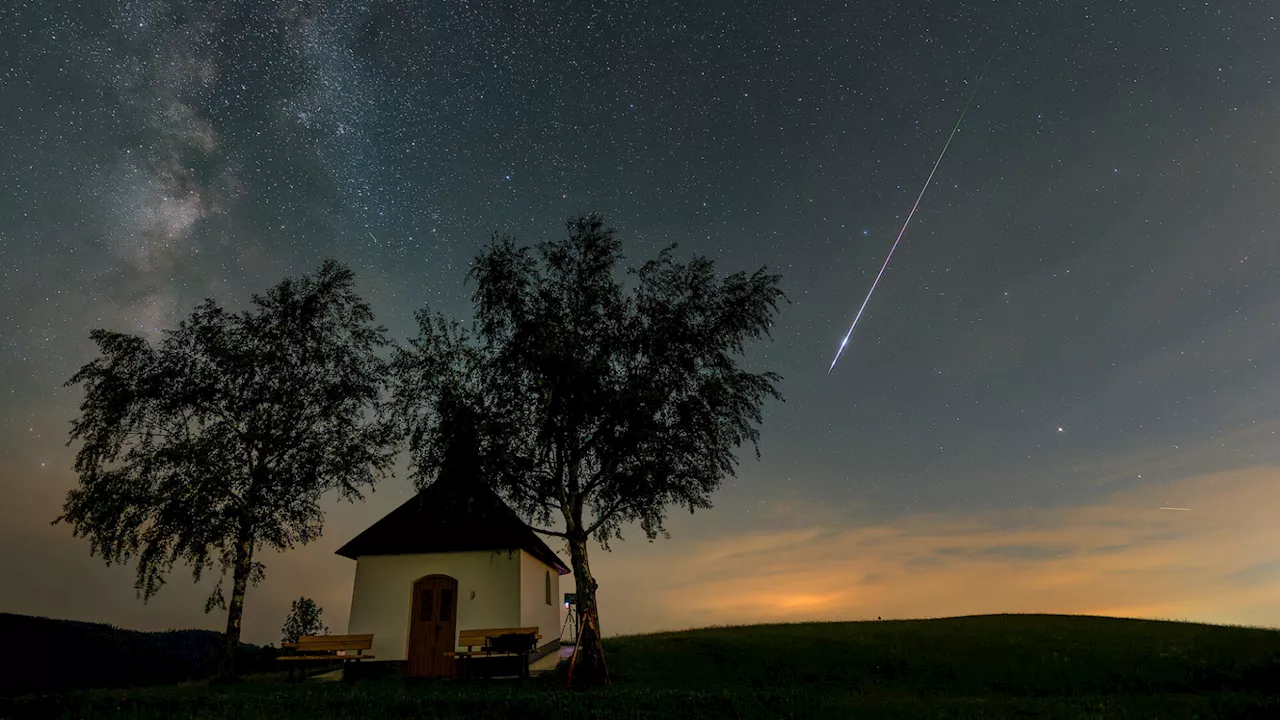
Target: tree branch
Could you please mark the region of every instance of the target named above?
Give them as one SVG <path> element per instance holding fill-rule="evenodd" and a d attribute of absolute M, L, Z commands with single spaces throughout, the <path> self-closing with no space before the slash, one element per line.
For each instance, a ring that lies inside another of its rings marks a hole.
<path fill-rule="evenodd" d="M 613 505 L 603 512 L 598 515 L 597 521 L 589 527 L 586 534 L 589 536 L 593 534 L 605 523 L 618 513 L 627 502 L 622 499 L 618 499 Z"/>
<path fill-rule="evenodd" d="M 224 410 L 211 403 L 205 402 L 201 402 L 196 405 L 206 411 L 218 417 L 230 427 L 235 435 L 242 443 L 249 444 L 252 442 L 247 431 L 241 428 L 238 423 L 231 419 Z"/>
<path fill-rule="evenodd" d="M 594 473 L 591 478 L 584 486 L 582 492 L 583 497 L 588 497 L 604 483 L 606 473 L 602 469 Z"/>
<path fill-rule="evenodd" d="M 589 480 L 584 486 L 582 493 L 583 497 L 588 497 L 603 485 L 616 467 L 617 463 L 615 459 L 611 457 L 606 460 L 601 460 L 597 469 L 591 476 Z"/>
<path fill-rule="evenodd" d="M 535 532 L 549 536 L 563 538 L 567 538 L 566 534 L 561 532 L 543 529 L 531 526 L 528 527 Z"/>

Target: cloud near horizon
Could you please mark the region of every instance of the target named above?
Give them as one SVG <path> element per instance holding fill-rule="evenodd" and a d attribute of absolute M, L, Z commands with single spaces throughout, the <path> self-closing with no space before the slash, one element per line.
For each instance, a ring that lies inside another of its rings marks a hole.
<path fill-rule="evenodd" d="M 1280 466 L 1267 465 L 1189 476 L 1179 481 L 1114 492 L 1096 503 L 1052 509 L 1018 509 L 906 515 L 892 520 L 857 524 L 825 507 L 775 502 L 754 532 L 718 530 L 726 510 L 673 515 L 670 539 L 649 543 L 633 531 L 608 554 L 595 547 L 591 560 L 600 585 L 603 631 L 609 635 L 731 624 L 934 617 L 994 613 L 1091 614 L 1280 627 L 1280 523 L 1275 522 L 1280 500 Z M 31 551 L 0 556 L 0 570 L 15 581 L 0 610 L 100 622 L 141 629 L 197 627 L 222 630 L 225 614 L 200 612 L 210 584 L 192 585 L 188 572 L 177 568 L 162 592 L 145 605 L 134 595 L 132 567 L 105 567 L 63 526 L 49 527 L 64 489 L 46 486 L 21 499 L 28 510 L 5 521 Z M 246 642 L 275 643 L 290 601 L 302 595 L 316 599 L 332 632 L 345 632 L 355 563 L 332 554 L 337 546 L 403 501 L 404 495 L 388 488 L 361 504 L 333 507 L 322 540 L 283 555 L 268 554 L 266 582 L 250 591 L 243 627 Z M 1159 510 L 1161 506 L 1188 508 L 1184 511 Z"/>
<path fill-rule="evenodd" d="M 1280 467 L 1265 466 L 1185 478 L 1179 482 L 1119 492 L 1096 504 L 1061 508 L 993 511 L 973 514 L 923 514 L 846 530 L 817 526 L 709 537 L 693 543 L 671 541 L 619 543 L 610 557 L 596 553 L 604 625 L 608 635 L 716 624 L 934 617 L 994 613 L 1048 613 L 1089 614 L 1274 626 L 1280 626 L 1280 528 L 1275 516 L 1280 499 Z"/>

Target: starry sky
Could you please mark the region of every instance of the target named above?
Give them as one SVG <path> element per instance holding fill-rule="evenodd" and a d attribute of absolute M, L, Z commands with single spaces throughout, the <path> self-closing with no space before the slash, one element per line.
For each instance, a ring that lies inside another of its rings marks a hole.
<path fill-rule="evenodd" d="M 749 363 L 781 372 L 786 402 L 767 406 L 759 462 L 749 452 L 708 513 L 673 513 L 670 539 L 648 544 L 637 530 L 611 554 L 594 552 L 606 634 L 735 622 L 937 616 L 1006 611 L 1084 612 L 1280 626 L 1280 364 L 1280 22 L 1272 2 L 776 2 L 333 0 L 226 2 L 14 0 L 0 6 L 0 576 L 0 610 L 154 627 L 222 627 L 224 616 L 201 613 L 207 590 L 180 574 L 148 605 L 135 598 L 131 568 L 105 568 L 65 526 L 49 526 L 74 478 L 66 435 L 80 396 L 61 384 L 94 353 L 87 333 L 98 326 L 156 337 L 206 296 L 240 308 L 251 294 L 334 256 L 352 266 L 380 321 L 403 340 L 420 306 L 469 318 L 468 262 L 496 230 L 530 242 L 560 234 L 569 215 L 603 212 L 637 262 L 675 241 L 679 254 L 708 253 L 727 271 L 767 266 L 780 272 L 790 301 Z M 354 564 L 332 551 L 410 495 L 403 471 L 361 505 L 331 504 L 324 538 L 301 550 L 267 558 L 267 578 L 247 599 L 245 639 L 275 641 L 290 598 L 316 597 L 335 632 L 345 628 Z M 976 99 L 835 372 L 826 369 L 983 67 Z"/>

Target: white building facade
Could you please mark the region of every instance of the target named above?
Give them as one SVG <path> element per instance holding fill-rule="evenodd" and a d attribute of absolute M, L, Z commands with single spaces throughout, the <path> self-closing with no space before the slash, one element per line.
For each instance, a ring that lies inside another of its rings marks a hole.
<path fill-rule="evenodd" d="M 338 550 L 339 554 L 357 561 L 348 628 L 349 634 L 372 634 L 375 662 L 398 664 L 397 671 L 410 676 L 453 674 L 453 666 L 445 651 L 456 649 L 458 632 L 471 629 L 536 627 L 541 638 L 534 659 L 558 648 L 564 618 L 559 579 L 569 571 L 550 548 L 498 498 L 487 490 L 436 483 L 405 503 Z"/>

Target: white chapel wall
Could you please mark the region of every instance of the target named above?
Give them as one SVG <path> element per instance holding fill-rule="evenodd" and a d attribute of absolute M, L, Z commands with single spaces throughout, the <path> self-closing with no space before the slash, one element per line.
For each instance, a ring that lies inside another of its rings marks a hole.
<path fill-rule="evenodd" d="M 521 550 L 520 555 L 520 627 L 539 627 L 540 638 L 539 645 L 544 645 L 556 639 L 560 633 L 564 616 L 557 572 L 527 552 Z M 549 572 L 551 583 L 551 605 L 546 604 L 546 579 Z"/>
<path fill-rule="evenodd" d="M 374 634 L 372 652 L 378 660 L 406 660 L 413 585 L 420 577 L 432 574 L 448 575 L 458 581 L 457 630 L 519 626 L 521 618 L 520 586 L 523 551 L 485 550 L 448 553 L 360 556 L 357 561 L 348 632 L 352 634 Z"/>

